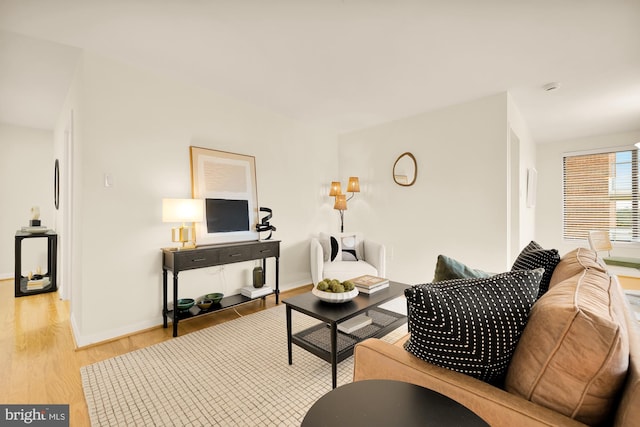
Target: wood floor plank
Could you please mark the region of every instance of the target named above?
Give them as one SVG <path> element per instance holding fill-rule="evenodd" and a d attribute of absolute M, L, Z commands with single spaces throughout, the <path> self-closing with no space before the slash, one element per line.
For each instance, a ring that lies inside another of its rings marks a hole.
<path fill-rule="evenodd" d="M 84 366 L 158 343 L 172 338 L 172 329 L 159 327 L 76 350 L 69 319 L 69 302 L 59 300 L 57 292 L 14 298 L 14 280 L 0 280 L 0 316 L 3 326 L 0 330 L 0 378 L 0 404 L 70 404 L 70 426 L 90 426 L 90 421 L 81 383 L 80 368 Z M 179 334 L 185 334 L 275 306 L 275 298 L 272 294 L 264 300 L 258 300 L 212 314 L 179 322 Z M 281 293 L 281 298 L 311 291 L 311 284 Z"/>

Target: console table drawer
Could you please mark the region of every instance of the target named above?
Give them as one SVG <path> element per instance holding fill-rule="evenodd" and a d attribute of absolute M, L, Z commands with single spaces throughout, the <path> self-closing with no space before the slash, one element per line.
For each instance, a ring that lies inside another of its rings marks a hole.
<path fill-rule="evenodd" d="M 260 259 L 279 256 L 279 244 L 275 242 L 265 242 L 261 243 L 251 246 L 251 252 L 252 258 L 256 259 Z"/>
<path fill-rule="evenodd" d="M 204 267 L 218 265 L 219 263 L 219 255 L 218 251 L 186 251 L 184 252 L 176 252 L 173 256 L 173 269 L 176 271 L 201 268 Z"/>
<path fill-rule="evenodd" d="M 248 246 L 234 246 L 236 247 L 221 248 L 219 251 L 219 258 L 220 262 L 224 264 L 244 261 L 252 259 L 251 254 L 251 248 Z"/>

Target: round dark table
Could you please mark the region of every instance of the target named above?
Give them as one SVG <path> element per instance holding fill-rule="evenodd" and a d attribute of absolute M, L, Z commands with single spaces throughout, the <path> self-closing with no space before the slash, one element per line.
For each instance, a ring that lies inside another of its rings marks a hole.
<path fill-rule="evenodd" d="M 387 380 L 365 380 L 344 385 L 332 390 L 317 401 L 308 411 L 302 423 L 302 427 L 317 427 L 321 426 L 332 427 L 347 426 L 351 427 L 394 426 L 489 426 L 486 422 L 463 405 L 435 391 L 409 383 Z"/>

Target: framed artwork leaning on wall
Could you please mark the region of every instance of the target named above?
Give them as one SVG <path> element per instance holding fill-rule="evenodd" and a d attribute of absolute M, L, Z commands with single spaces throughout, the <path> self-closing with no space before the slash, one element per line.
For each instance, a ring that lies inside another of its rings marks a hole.
<path fill-rule="evenodd" d="M 258 221 L 258 208 L 255 157 L 251 156 L 192 146 L 190 150 L 192 186 L 192 197 L 205 200 L 205 210 L 204 221 L 196 225 L 197 242 L 201 245 L 244 241 L 259 240 L 259 234 L 256 228 Z"/>

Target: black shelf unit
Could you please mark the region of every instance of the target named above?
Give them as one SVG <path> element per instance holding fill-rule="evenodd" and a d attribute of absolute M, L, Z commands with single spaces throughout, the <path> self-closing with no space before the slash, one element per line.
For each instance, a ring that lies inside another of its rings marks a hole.
<path fill-rule="evenodd" d="M 15 236 L 15 297 L 19 297 L 44 293 L 57 291 L 57 234 L 51 230 L 41 233 L 32 233 L 19 230 Z M 22 275 L 22 243 L 24 239 L 30 239 L 33 238 L 47 238 L 47 271 L 43 276 L 49 278 L 49 284 L 41 289 L 27 289 L 28 278 Z"/>

